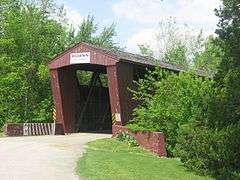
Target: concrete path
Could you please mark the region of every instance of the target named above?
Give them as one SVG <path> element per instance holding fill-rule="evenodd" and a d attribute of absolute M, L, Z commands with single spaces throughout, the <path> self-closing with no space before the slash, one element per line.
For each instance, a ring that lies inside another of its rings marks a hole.
<path fill-rule="evenodd" d="M 79 134 L 75 134 L 63 136 L 43 136 L 21 137 L 10 137 L 0 138 L 0 180 L 75 180 L 79 179 L 75 172 L 76 162 L 82 154 L 84 150 L 84 146 L 87 142 L 102 138 L 111 137 L 111 135 L 101 134 L 95 134 L 81 133 Z"/>

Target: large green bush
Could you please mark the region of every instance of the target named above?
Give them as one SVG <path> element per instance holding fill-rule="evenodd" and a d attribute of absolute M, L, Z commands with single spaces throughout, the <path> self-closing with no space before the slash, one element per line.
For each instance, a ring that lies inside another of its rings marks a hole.
<path fill-rule="evenodd" d="M 207 78 L 200 77 L 193 73 L 182 73 L 176 74 L 163 71 L 158 68 L 154 71 L 148 73 L 144 79 L 140 79 L 137 83 L 138 89 L 133 91 L 134 97 L 140 104 L 134 111 L 135 118 L 127 125 L 135 131 L 162 131 L 166 136 L 167 150 L 169 156 L 179 157 L 184 164 L 189 168 L 201 174 L 210 175 L 219 179 L 235 179 L 240 178 L 240 155 L 239 151 L 240 143 L 239 137 L 240 131 L 240 123 L 234 117 L 230 118 L 231 113 L 238 113 L 237 109 L 233 108 L 229 112 L 224 109 L 227 106 L 228 99 L 226 95 L 231 92 L 232 96 L 237 96 L 238 92 L 232 91 L 234 88 L 214 88 L 215 82 Z M 240 83 L 232 83 L 235 76 L 239 76 L 235 70 L 233 74 L 225 77 L 225 83 L 229 84 L 229 87 L 237 87 Z M 229 117 L 221 121 L 220 118 Z M 224 102 L 226 106 L 223 106 Z"/>
<path fill-rule="evenodd" d="M 200 128 L 198 127 L 192 128 L 186 127 L 179 129 L 179 134 L 177 140 L 177 144 L 173 155 L 180 157 L 182 162 L 189 168 L 193 170 L 202 174 L 207 174 L 222 180 L 229 179 L 240 179 L 240 167 L 239 163 L 240 157 L 239 151 L 240 143 L 238 135 L 240 134 L 240 124 L 229 126 L 220 130 L 216 129 L 209 129 L 204 127 Z"/>
<path fill-rule="evenodd" d="M 134 130 L 151 131 L 161 131 L 165 133 L 166 137 L 168 154 L 171 156 L 173 151 L 176 144 L 176 140 L 178 136 L 178 131 L 182 126 L 194 124 L 201 125 L 205 115 L 202 111 L 202 107 L 208 107 L 207 100 L 212 89 L 212 81 L 207 78 L 203 78 L 198 76 L 193 73 L 182 73 L 176 74 L 163 71 L 157 68 L 155 71 L 151 72 L 145 79 L 138 82 L 138 91 L 134 91 L 134 98 L 142 102 L 134 111 L 134 118 L 128 126 Z"/>

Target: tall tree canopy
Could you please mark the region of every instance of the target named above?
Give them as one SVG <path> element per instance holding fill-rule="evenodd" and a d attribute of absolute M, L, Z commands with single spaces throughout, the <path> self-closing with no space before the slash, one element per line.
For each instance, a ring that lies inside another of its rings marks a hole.
<path fill-rule="evenodd" d="M 201 30 L 196 36 L 196 32 L 188 27 L 187 25 L 182 28 L 179 27 L 174 19 L 171 18 L 159 23 L 159 26 L 156 32 L 155 36 L 155 40 L 157 45 L 157 50 L 156 48 L 154 52 L 149 45 L 143 44 L 139 45 L 139 49 L 141 54 L 147 56 L 154 56 L 158 59 L 165 61 L 169 63 L 180 65 L 188 69 L 197 69 L 204 70 L 207 74 L 212 75 L 216 73 L 219 64 L 221 60 L 223 54 L 222 49 L 219 44 L 215 43 L 215 38 L 211 36 L 205 38 Z"/>
<path fill-rule="evenodd" d="M 216 15 L 220 18 L 216 32 L 218 34 L 220 42 L 225 52 L 225 56 L 224 59 L 221 64 L 219 69 L 220 71 L 218 75 L 218 80 L 222 78 L 227 74 L 230 69 L 234 69 L 240 67 L 240 40 L 239 42 L 240 36 L 240 4 L 239 0 L 223 0 L 223 6 L 218 10 L 216 10 Z"/>
<path fill-rule="evenodd" d="M 218 90 L 217 96 L 213 97 L 212 111 L 210 114 L 210 118 L 215 125 L 222 127 L 226 125 L 234 123 L 238 123 L 240 118 L 240 55 L 240 5 L 239 0 L 223 0 L 223 6 L 215 12 L 220 19 L 216 32 L 218 35 L 218 41 L 224 51 L 224 55 L 217 74 L 215 79 Z M 218 110 L 221 109 L 221 111 Z"/>

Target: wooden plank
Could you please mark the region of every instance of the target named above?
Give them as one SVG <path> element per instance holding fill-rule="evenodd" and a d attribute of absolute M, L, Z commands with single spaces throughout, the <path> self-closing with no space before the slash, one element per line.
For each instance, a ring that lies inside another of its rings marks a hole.
<path fill-rule="evenodd" d="M 32 134 L 32 130 L 31 123 L 29 123 L 28 126 L 28 135 L 31 136 Z"/>

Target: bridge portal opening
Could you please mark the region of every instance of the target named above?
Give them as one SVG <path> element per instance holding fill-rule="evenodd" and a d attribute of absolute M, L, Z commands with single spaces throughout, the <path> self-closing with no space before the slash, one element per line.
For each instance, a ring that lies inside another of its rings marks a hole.
<path fill-rule="evenodd" d="M 158 63 L 161 68 L 176 72 L 185 71 L 181 67 L 161 61 L 157 63 L 155 59 L 148 57 L 112 49 L 107 49 L 99 47 L 82 42 L 81 42 L 66 50 L 47 63 L 50 70 L 52 91 L 53 93 L 54 107 L 56 111 L 56 116 L 54 119 L 57 125 L 62 126 L 64 133 L 86 132 L 111 132 L 112 126 L 119 125 L 126 125 L 133 117 L 133 111 L 137 104 L 137 102 L 133 99 L 132 94 L 129 90 L 135 88 L 133 81 L 143 77 L 147 70 L 154 68 Z"/>
<path fill-rule="evenodd" d="M 109 92 L 108 85 L 108 80 L 105 71 L 101 72 L 81 70 L 76 70 L 76 78 L 77 84 L 76 89 L 75 112 L 76 110 L 75 117 L 75 132 L 93 132 L 112 133 L 112 118 L 111 112 Z"/>

